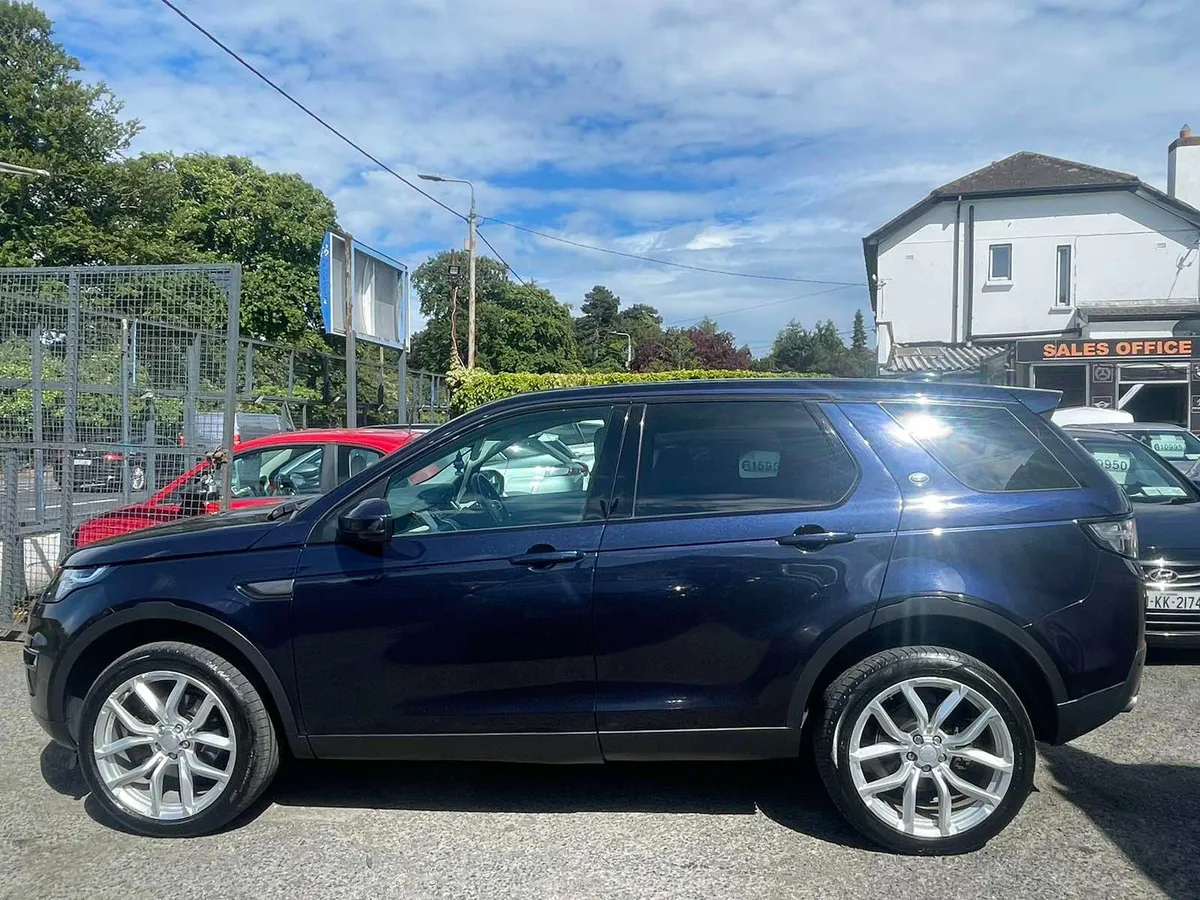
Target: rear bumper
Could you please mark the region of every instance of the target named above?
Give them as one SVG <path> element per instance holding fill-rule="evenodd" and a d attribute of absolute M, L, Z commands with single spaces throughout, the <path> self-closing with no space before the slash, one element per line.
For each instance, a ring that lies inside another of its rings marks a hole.
<path fill-rule="evenodd" d="M 1057 727 L 1052 743 L 1061 744 L 1094 730 L 1119 714 L 1133 709 L 1137 701 L 1147 649 L 1143 647 L 1138 650 L 1133 664 L 1124 682 L 1092 693 L 1077 699 L 1056 705 Z"/>
<path fill-rule="evenodd" d="M 1147 644 L 1151 646 L 1188 648 L 1187 647 L 1200 648 L 1200 630 L 1180 630 L 1176 631 L 1162 630 L 1150 630 L 1149 625 L 1145 635 Z"/>

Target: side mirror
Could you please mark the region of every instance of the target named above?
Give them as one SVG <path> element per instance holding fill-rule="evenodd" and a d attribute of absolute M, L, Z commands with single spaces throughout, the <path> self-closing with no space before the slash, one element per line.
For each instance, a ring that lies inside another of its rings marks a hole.
<path fill-rule="evenodd" d="M 347 540 L 352 542 L 382 544 L 390 540 L 393 533 L 393 517 L 388 502 L 381 498 L 370 498 L 362 501 L 352 509 L 340 517 L 338 521 L 339 534 Z"/>

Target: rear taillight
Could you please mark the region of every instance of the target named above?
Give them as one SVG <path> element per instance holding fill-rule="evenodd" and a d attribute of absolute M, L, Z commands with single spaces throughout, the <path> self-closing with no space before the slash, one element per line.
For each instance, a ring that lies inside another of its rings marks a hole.
<path fill-rule="evenodd" d="M 111 452 L 103 454 L 103 460 L 106 462 L 121 462 L 123 459 L 122 453 Z"/>
<path fill-rule="evenodd" d="M 1131 517 L 1127 519 L 1082 523 L 1086 532 L 1102 548 L 1131 559 L 1138 559 L 1138 538 L 1135 520 Z"/>

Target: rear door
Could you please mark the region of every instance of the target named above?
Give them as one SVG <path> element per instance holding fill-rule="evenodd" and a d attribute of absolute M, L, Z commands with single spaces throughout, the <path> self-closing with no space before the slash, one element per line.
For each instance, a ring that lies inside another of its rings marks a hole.
<path fill-rule="evenodd" d="M 826 637 L 851 620 L 871 613 L 878 599 L 900 514 L 899 490 L 863 440 L 835 407 L 785 400 L 751 398 L 734 401 L 656 402 L 634 410 L 623 447 L 610 520 L 603 535 L 594 594 L 598 686 L 597 723 L 605 757 L 787 755 L 795 750 L 795 712 L 788 712 L 801 667 Z"/>

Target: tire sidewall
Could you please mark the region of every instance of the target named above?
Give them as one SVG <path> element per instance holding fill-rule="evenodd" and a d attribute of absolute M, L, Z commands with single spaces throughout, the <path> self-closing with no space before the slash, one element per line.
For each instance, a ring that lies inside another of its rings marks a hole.
<path fill-rule="evenodd" d="M 882 845 L 905 853 L 950 855 L 978 849 L 1007 826 L 1023 805 L 1032 787 L 1036 758 L 1036 746 L 1032 726 L 1023 705 L 1009 686 L 986 667 L 953 655 L 932 651 L 897 661 L 867 676 L 856 685 L 851 697 L 841 710 L 836 727 L 836 760 L 831 770 L 843 799 L 840 805 L 856 826 Z M 862 800 L 853 782 L 847 761 L 855 721 L 878 695 L 899 682 L 916 677 L 943 677 L 963 683 L 982 694 L 999 712 L 1010 732 L 1014 755 L 1012 778 L 1007 794 L 996 809 L 981 823 L 966 833 L 943 838 L 931 839 L 902 834 L 878 819 Z"/>
<path fill-rule="evenodd" d="M 93 796 L 108 815 L 129 831 L 159 837 L 184 837 L 208 833 L 239 813 L 253 771 L 254 735 L 245 714 L 243 700 L 224 674 L 183 653 L 160 650 L 135 652 L 117 661 L 103 672 L 88 692 L 81 711 L 79 735 L 79 758 L 82 771 Z M 183 820 L 159 821 L 125 810 L 109 794 L 99 773 L 93 753 L 93 737 L 95 724 L 100 711 L 110 694 L 125 681 L 136 675 L 157 670 L 175 671 L 198 680 L 218 696 L 229 713 L 237 744 L 233 771 L 229 782 L 221 796 L 211 805 L 198 814 Z"/>

